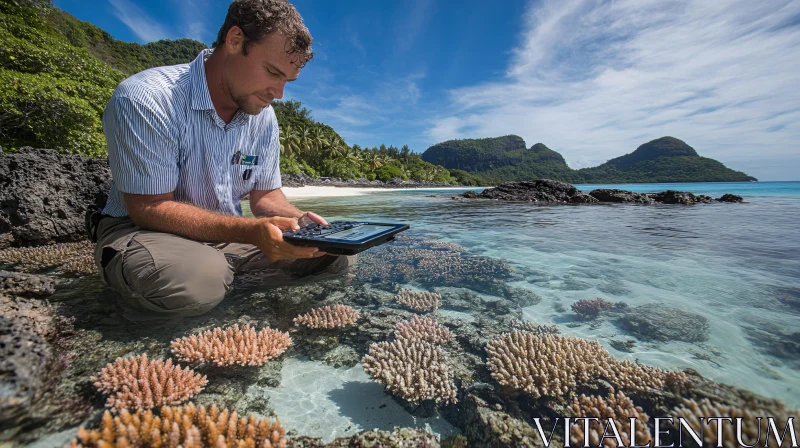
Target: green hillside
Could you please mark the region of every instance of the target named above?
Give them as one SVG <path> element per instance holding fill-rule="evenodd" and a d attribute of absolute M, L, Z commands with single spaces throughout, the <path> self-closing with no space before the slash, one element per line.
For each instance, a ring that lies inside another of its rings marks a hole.
<path fill-rule="evenodd" d="M 663 137 L 642 145 L 632 153 L 613 159 L 597 167 L 576 170 L 584 183 L 655 182 L 720 182 L 753 181 L 757 179 L 742 172 L 730 169 L 717 160 L 699 156 L 693 148 L 681 140 L 671 137 Z"/>
<path fill-rule="evenodd" d="M 81 21 L 51 5 L 50 0 L 0 0 L 0 101 L 0 144 L 6 152 L 25 145 L 58 149 L 63 152 L 103 158 L 107 153 L 102 129 L 102 113 L 115 87 L 127 76 L 152 67 L 190 62 L 206 45 L 187 39 L 157 41 L 143 45 L 116 40 L 110 34 L 90 23 Z M 371 148 L 347 145 L 342 137 L 329 126 L 312 120 L 311 112 L 296 101 L 277 101 L 273 103 L 280 125 L 281 166 L 284 173 L 357 179 L 361 178 L 387 180 L 398 178 L 450 183 L 454 181 L 448 169 L 424 161 L 407 147 L 382 146 Z"/>
<path fill-rule="evenodd" d="M 469 177 L 470 181 L 486 185 L 504 182 L 546 178 L 574 183 L 610 183 L 747 181 L 756 179 L 743 173 L 729 169 L 716 160 L 702 157 L 690 146 L 677 138 L 665 137 L 643 144 L 633 152 L 613 159 L 597 167 L 574 170 L 568 166 L 561 155 L 539 143 L 526 150 L 524 140 L 518 136 L 510 135 L 494 138 L 451 140 L 431 146 L 422 156 L 423 160 L 443 165 L 459 180 Z"/>
<path fill-rule="evenodd" d="M 101 122 L 102 112 L 115 87 L 126 77 L 140 70 L 169 63 L 190 61 L 204 44 L 191 40 L 163 41 L 143 46 L 115 40 L 106 32 L 86 22 L 82 22 L 52 6 L 48 0 L 3 0 L 0 4 L 0 85 L 5 86 L 0 92 L 0 143 L 7 151 L 25 145 L 53 148 L 66 152 L 100 157 L 106 153 Z"/>

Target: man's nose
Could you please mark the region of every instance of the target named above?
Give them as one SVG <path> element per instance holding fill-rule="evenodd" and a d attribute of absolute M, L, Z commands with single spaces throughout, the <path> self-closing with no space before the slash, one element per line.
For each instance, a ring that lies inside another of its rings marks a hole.
<path fill-rule="evenodd" d="M 273 98 L 279 100 L 283 97 L 285 84 L 283 82 L 276 85 L 273 85 L 269 90 L 269 91 Z"/>

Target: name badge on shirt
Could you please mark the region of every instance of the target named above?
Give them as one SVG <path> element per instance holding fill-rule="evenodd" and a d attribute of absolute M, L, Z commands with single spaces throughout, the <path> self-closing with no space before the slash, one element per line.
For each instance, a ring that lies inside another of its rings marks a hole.
<path fill-rule="evenodd" d="M 252 166 L 258 165 L 259 161 L 259 155 L 245 155 L 238 151 L 233 155 L 231 163 L 235 165 Z M 249 168 L 244 171 L 242 176 L 244 181 L 248 181 L 252 174 L 252 169 Z"/>

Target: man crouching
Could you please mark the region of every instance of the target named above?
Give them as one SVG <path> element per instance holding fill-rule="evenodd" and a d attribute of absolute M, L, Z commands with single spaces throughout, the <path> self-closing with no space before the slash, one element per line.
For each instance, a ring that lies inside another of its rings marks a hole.
<path fill-rule="evenodd" d="M 299 279 L 313 279 L 344 272 L 355 257 L 329 255 L 312 248 L 291 245 L 283 240 L 282 231 L 312 222 L 327 224 L 321 216 L 295 208 L 281 191 L 279 129 L 271 101 L 282 98 L 285 84 L 295 80 L 303 66 L 313 57 L 311 36 L 295 8 L 284 0 L 234 0 L 212 49 L 202 51 L 192 63 L 145 70 L 123 81 L 114 92 L 104 112 L 103 123 L 113 180 L 107 204 L 91 231 L 96 242 L 95 259 L 104 282 L 121 294 L 130 319 L 143 320 L 155 317 L 188 316 L 206 313 L 223 300 L 236 272 L 259 270 L 268 282 L 284 283 Z M 243 217 L 240 200 L 248 194 L 255 219 Z"/>

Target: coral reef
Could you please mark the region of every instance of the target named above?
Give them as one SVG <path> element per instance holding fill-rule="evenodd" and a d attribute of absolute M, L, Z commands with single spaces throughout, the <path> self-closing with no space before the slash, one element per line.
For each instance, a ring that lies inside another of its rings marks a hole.
<path fill-rule="evenodd" d="M 328 329 L 353 325 L 360 317 L 359 312 L 353 308 L 345 305 L 337 304 L 337 305 L 314 308 L 307 313 L 294 319 L 295 325 L 304 325 L 308 327 L 317 329 L 322 328 Z"/>
<path fill-rule="evenodd" d="M 56 267 L 67 273 L 74 274 L 92 274 L 97 272 L 93 257 L 94 245 L 88 241 L 70 243 L 61 243 L 44 246 L 32 247 L 13 247 L 0 250 L 0 263 L 19 265 L 15 266 L 15 270 L 32 271 Z"/>
<path fill-rule="evenodd" d="M 576 302 L 571 305 L 572 311 L 578 315 L 582 319 L 588 320 L 597 317 L 601 311 L 613 308 L 613 304 L 601 298 L 596 298 L 594 299 L 582 299 Z"/>
<path fill-rule="evenodd" d="M 643 340 L 668 341 L 703 342 L 709 338 L 709 320 L 703 316 L 661 304 L 655 303 L 631 308 L 615 322 L 624 330 Z"/>
<path fill-rule="evenodd" d="M 456 403 L 456 387 L 453 381 L 451 370 L 445 361 L 444 355 L 438 347 L 420 340 L 412 340 L 398 339 L 390 342 L 380 342 L 371 345 L 367 354 L 362 361 L 366 372 L 375 380 L 384 385 L 392 392 L 413 403 L 419 403 L 425 400 L 432 400 L 436 403 Z"/>
<path fill-rule="evenodd" d="M 354 272 L 358 280 L 369 282 L 388 282 L 405 283 L 416 282 L 429 288 L 447 286 L 472 289 L 479 292 L 495 293 L 505 285 L 504 281 L 513 277 L 513 271 L 505 261 L 499 259 L 479 256 L 469 255 L 459 246 L 439 240 L 428 239 L 413 235 L 399 235 L 391 245 L 381 245 L 362 254 Z"/>
<path fill-rule="evenodd" d="M 163 405 L 177 405 L 200 392 L 207 383 L 206 377 L 196 373 L 188 368 L 183 369 L 179 366 L 172 364 L 172 360 L 150 360 L 145 354 L 126 358 L 119 358 L 102 369 L 99 376 L 90 378 L 97 389 L 109 395 L 106 406 L 118 411 L 124 408 L 145 409 Z"/>
<path fill-rule="evenodd" d="M 644 366 L 627 361 L 617 361 L 596 341 L 550 334 L 538 334 L 522 331 L 502 334 L 489 342 L 486 347 L 488 366 L 494 379 L 501 385 L 526 392 L 534 398 L 546 397 L 555 398 L 572 395 L 578 386 L 586 386 L 599 379 L 604 379 L 619 389 L 629 390 L 662 389 L 669 384 L 673 385 L 683 382 L 686 377 L 682 372 L 669 372 L 654 367 Z"/>
<path fill-rule="evenodd" d="M 328 444 L 323 443 L 320 438 L 302 437 L 288 439 L 288 448 L 413 448 L 438 448 L 440 444 L 437 436 L 425 431 L 413 428 L 399 428 L 395 427 L 392 431 L 376 430 L 362 431 L 361 433 L 348 437 L 338 438 Z"/>
<path fill-rule="evenodd" d="M 453 341 L 453 334 L 446 328 L 437 323 L 436 321 L 428 317 L 421 317 L 415 314 L 411 319 L 397 323 L 395 333 L 396 339 L 405 339 L 411 341 L 416 339 L 435 344 L 444 344 Z"/>
<path fill-rule="evenodd" d="M 531 321 L 523 320 L 512 318 L 510 322 L 511 327 L 517 330 L 529 332 L 537 335 L 550 334 L 559 334 L 560 330 L 558 326 L 554 324 L 548 325 L 544 325 Z"/>
<path fill-rule="evenodd" d="M 405 289 L 401 289 L 395 298 L 396 302 L 407 307 L 416 312 L 426 312 L 435 311 L 441 305 L 441 295 L 436 293 L 428 292 L 416 292 Z"/>
<path fill-rule="evenodd" d="M 729 422 L 721 427 L 722 440 L 717 440 L 719 428 L 717 420 L 706 420 L 710 417 L 730 417 L 735 422 L 737 418 L 741 418 L 741 425 L 742 441 L 748 445 L 767 446 L 771 448 L 779 448 L 774 431 L 771 438 L 767 436 L 767 416 L 774 418 L 778 433 L 782 433 L 787 426 L 788 419 L 793 418 L 794 433 L 800 436 L 800 412 L 788 412 L 784 409 L 774 410 L 761 409 L 756 406 L 750 407 L 739 407 L 713 403 L 706 398 L 699 401 L 688 399 L 673 410 L 671 416 L 676 419 L 674 423 L 675 429 L 679 430 L 677 418 L 682 417 L 698 435 L 703 434 L 702 439 L 710 446 L 741 447 L 737 440 L 735 423 Z M 784 442 L 781 446 L 788 446 L 793 442 L 787 429 Z M 690 439 L 688 434 L 683 438 Z M 701 422 L 700 418 L 706 418 Z"/>
<path fill-rule="evenodd" d="M 524 391 L 536 398 L 544 396 L 557 397 L 572 393 L 579 383 L 587 383 L 597 371 L 610 363 L 610 356 L 598 342 L 572 337 L 566 337 L 555 335 L 537 335 L 527 332 L 516 331 L 499 336 L 488 343 L 486 349 L 488 357 L 487 363 L 492 373 L 492 377 L 501 385 Z"/>
<path fill-rule="evenodd" d="M 292 343 L 290 336 L 286 333 L 273 329 L 265 328 L 258 332 L 251 326 L 245 326 L 241 328 L 236 324 L 226 329 L 216 328 L 197 334 L 178 339 L 171 342 L 171 349 L 182 362 L 210 363 L 219 366 L 239 365 L 244 366 L 255 366 L 260 365 L 282 354 Z"/>
<path fill-rule="evenodd" d="M 579 395 L 568 409 L 572 417 L 598 418 L 599 421 L 590 420 L 588 439 L 589 446 L 595 447 L 616 448 L 620 446 L 632 446 L 632 440 L 638 446 L 649 444 L 652 438 L 647 425 L 649 417 L 639 406 L 635 406 L 632 400 L 619 391 L 615 394 L 612 389 L 608 397 Z M 586 439 L 583 423 L 571 426 L 570 435 L 570 440 L 573 446 L 583 446 Z M 610 430 L 607 434 L 607 438 L 603 438 L 604 432 L 609 421 L 613 419 L 622 443 L 618 444 L 616 438 L 610 437 L 616 434 Z M 629 423 L 631 418 L 635 418 L 634 434 L 628 433 L 631 429 Z"/>
<path fill-rule="evenodd" d="M 103 415 L 100 428 L 96 430 L 87 430 L 82 426 L 68 448 L 137 447 L 166 447 L 201 448 L 208 447 L 223 448 L 246 447 L 259 448 L 286 447 L 285 429 L 278 420 L 260 419 L 252 415 L 239 418 L 236 412 L 224 408 L 221 412 L 214 404 L 207 409 L 203 406 L 197 407 L 193 403 L 180 407 L 163 407 L 157 416 L 150 410 L 139 410 L 132 414 L 124 408 L 118 416 L 113 417 L 107 410 Z"/>

